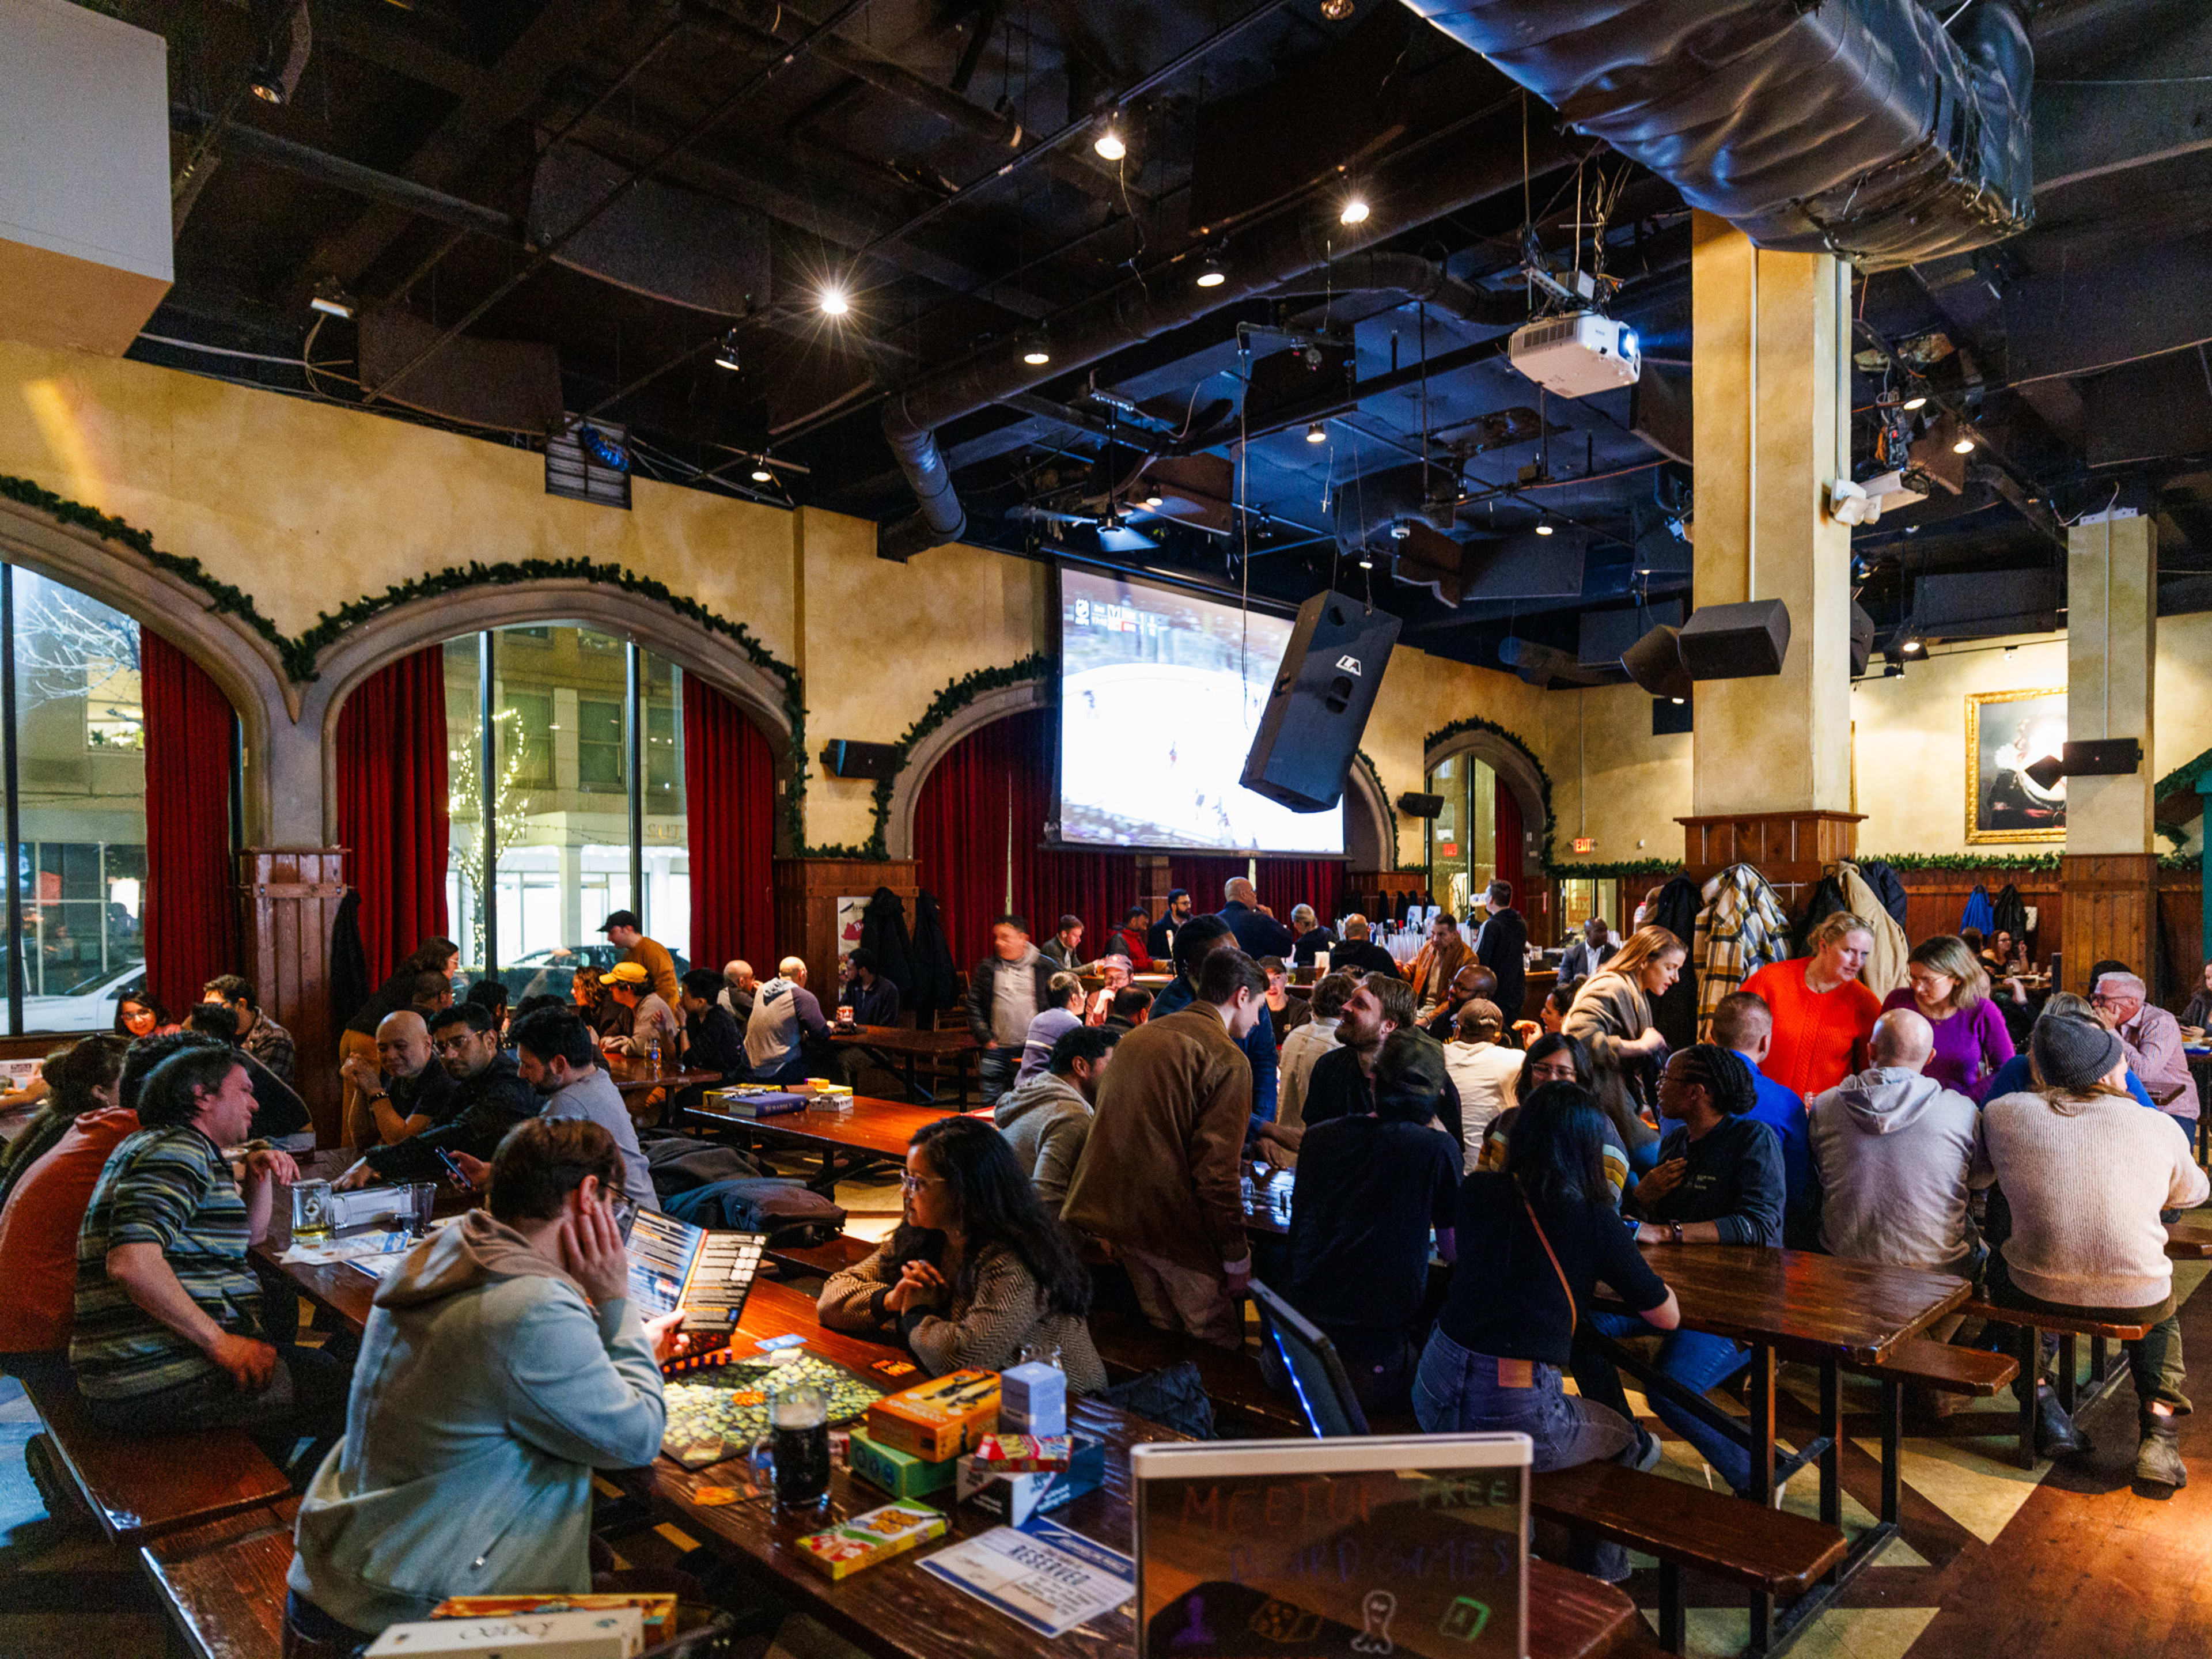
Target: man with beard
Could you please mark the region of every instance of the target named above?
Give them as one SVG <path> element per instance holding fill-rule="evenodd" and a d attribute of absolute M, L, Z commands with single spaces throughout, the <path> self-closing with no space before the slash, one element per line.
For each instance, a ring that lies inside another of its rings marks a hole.
<path fill-rule="evenodd" d="M 438 1152 L 450 1154 L 466 1169 L 471 1159 L 485 1167 L 508 1128 L 537 1113 L 537 1100 L 518 1073 L 516 1063 L 501 1051 L 495 1016 L 481 1004 L 460 1004 L 440 1011 L 428 1024 L 432 1046 L 453 1085 L 441 1120 L 394 1144 L 371 1149 L 336 1183 L 342 1188 L 361 1187 L 377 1178 L 397 1182 L 434 1181 L 447 1171 Z"/>
<path fill-rule="evenodd" d="M 1337 1033 L 1339 1046 L 1316 1060 L 1310 1075 L 1303 1109 L 1306 1127 L 1340 1116 L 1371 1115 L 1375 1109 L 1372 1079 L 1382 1045 L 1394 1030 L 1416 1030 L 1412 988 L 1401 978 L 1377 974 L 1368 975 L 1346 1004 Z M 1440 1124 L 1457 1142 L 1462 1137 L 1461 1100 L 1447 1074 L 1437 1110 Z M 1271 1124 L 1261 1131 L 1261 1138 L 1285 1145 L 1292 1133 Z"/>
<path fill-rule="evenodd" d="M 538 1115 L 549 1120 L 588 1119 L 607 1131 L 620 1152 L 624 1171 L 623 1191 L 640 1209 L 659 1209 L 648 1167 L 628 1109 L 609 1073 L 596 1063 L 594 1042 L 589 1029 L 573 1014 L 559 1008 L 544 1008 L 516 1021 L 513 1030 L 519 1079 L 541 1103 Z M 489 1168 L 460 1159 L 471 1181 L 481 1185 Z"/>
<path fill-rule="evenodd" d="M 1174 936 L 1191 918 L 1194 908 L 1191 897 L 1187 890 L 1177 888 L 1169 892 L 1167 915 L 1150 927 L 1146 940 L 1146 951 L 1155 963 L 1168 961 L 1172 957 Z"/>

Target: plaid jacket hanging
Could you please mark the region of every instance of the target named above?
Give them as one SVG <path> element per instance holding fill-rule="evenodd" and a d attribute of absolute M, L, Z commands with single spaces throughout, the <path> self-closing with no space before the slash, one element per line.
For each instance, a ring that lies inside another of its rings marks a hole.
<path fill-rule="evenodd" d="M 1701 1041 L 1711 1041 L 1711 1018 L 1719 1002 L 1761 967 L 1788 958 L 1790 952 L 1788 920 L 1772 888 L 1753 866 L 1739 863 L 1723 871 L 1708 888 L 1709 899 L 1695 923 L 1694 961 L 1698 976 L 1698 1034 Z"/>

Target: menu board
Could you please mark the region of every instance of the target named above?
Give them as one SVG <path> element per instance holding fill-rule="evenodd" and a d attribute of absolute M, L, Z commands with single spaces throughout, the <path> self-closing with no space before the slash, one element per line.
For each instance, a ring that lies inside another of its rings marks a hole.
<path fill-rule="evenodd" d="M 1532 1443 L 1522 1434 L 1145 1445 L 1133 1448 L 1139 1659 L 1387 1659 L 1396 1654 L 1433 1659 L 1525 1659 L 1528 1486 Z"/>

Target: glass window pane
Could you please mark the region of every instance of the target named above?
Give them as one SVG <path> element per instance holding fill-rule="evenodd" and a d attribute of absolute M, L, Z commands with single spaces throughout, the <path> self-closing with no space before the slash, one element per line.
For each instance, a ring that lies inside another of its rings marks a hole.
<path fill-rule="evenodd" d="M 644 706 L 645 785 L 641 806 L 645 889 L 642 916 L 647 933 L 666 945 L 678 958 L 679 969 L 689 964 L 690 903 L 689 884 L 688 830 L 683 766 L 682 696 L 681 671 L 666 660 L 640 653 L 641 696 Z"/>
<path fill-rule="evenodd" d="M 443 647 L 447 729 L 450 832 L 447 881 L 448 924 L 459 947 L 464 970 L 481 972 L 487 945 L 481 896 L 484 888 L 481 801 L 481 722 L 479 685 L 479 635 L 471 634 L 447 641 Z"/>
<path fill-rule="evenodd" d="M 578 787 L 586 792 L 620 794 L 626 789 L 626 729 L 621 702 L 579 698 L 577 704 Z"/>
<path fill-rule="evenodd" d="M 131 618 L 64 586 L 18 568 L 14 570 L 21 839 L 15 873 L 24 913 L 24 1030 L 87 1030 L 109 1026 L 119 992 L 143 982 L 145 854 L 143 718 L 140 686 L 139 627 Z"/>
<path fill-rule="evenodd" d="M 1443 808 L 1429 827 L 1431 863 L 1430 888 L 1438 902 L 1458 915 L 1464 913 L 1468 895 L 1468 848 L 1465 839 L 1467 818 L 1466 776 L 1470 760 L 1460 755 L 1445 760 L 1429 776 L 1426 792 L 1442 797 Z"/>

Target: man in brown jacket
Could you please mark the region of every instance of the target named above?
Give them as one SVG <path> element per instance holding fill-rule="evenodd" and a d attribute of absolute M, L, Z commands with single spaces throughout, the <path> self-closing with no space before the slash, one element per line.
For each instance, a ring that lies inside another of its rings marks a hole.
<path fill-rule="evenodd" d="M 1140 1307 L 1150 1323 L 1232 1348 L 1242 1344 L 1241 1297 L 1252 1271 L 1238 1177 L 1252 1096 L 1252 1068 L 1238 1043 L 1251 1032 L 1265 1005 L 1266 975 L 1243 951 L 1225 945 L 1209 953 L 1199 968 L 1196 1000 L 1185 1009 L 1148 1022 L 1123 1038 L 1099 1086 L 1093 1122 L 1062 1212 L 1069 1224 L 1111 1244 L 1128 1273 Z"/>

